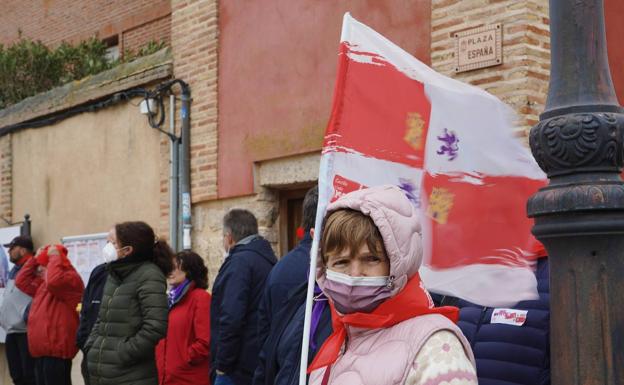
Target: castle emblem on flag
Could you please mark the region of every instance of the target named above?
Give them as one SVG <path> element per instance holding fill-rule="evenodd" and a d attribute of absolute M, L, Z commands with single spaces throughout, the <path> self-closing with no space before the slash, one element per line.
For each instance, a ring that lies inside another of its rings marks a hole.
<path fill-rule="evenodd" d="M 418 150 L 422 150 L 424 143 L 424 132 L 425 122 L 420 114 L 416 112 L 408 112 L 406 120 L 406 124 L 407 128 L 405 134 L 404 139 L 413 149 Z"/>
<path fill-rule="evenodd" d="M 431 194 L 429 198 L 429 204 L 427 210 L 427 215 L 432 219 L 440 224 L 446 224 L 447 222 L 449 213 L 453 205 L 454 195 L 446 189 L 442 188 L 433 188 Z"/>
<path fill-rule="evenodd" d="M 436 153 L 439 155 L 448 155 L 449 161 L 453 161 L 457 157 L 459 149 L 458 145 L 459 139 L 454 131 L 449 131 L 446 127 L 444 130 L 444 135 L 438 136 L 437 135 L 437 139 L 443 143 L 439 149 Z"/>

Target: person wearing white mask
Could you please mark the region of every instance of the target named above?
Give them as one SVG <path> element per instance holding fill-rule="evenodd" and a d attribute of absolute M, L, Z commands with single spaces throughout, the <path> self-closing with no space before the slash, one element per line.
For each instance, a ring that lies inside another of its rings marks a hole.
<path fill-rule="evenodd" d="M 329 206 L 322 232 L 316 281 L 329 300 L 332 316 L 333 332 L 324 343 L 309 367 L 310 385 L 416 385 L 446 383 L 460 385 L 477 384 L 474 360 L 470 346 L 457 326 L 458 309 L 453 307 L 436 308 L 418 273 L 423 253 L 418 210 L 397 186 L 380 186 L 353 192 L 343 196 Z"/>
<path fill-rule="evenodd" d="M 151 227 L 143 221 L 118 223 L 110 234 L 109 243 L 103 250 L 107 260 L 115 259 L 106 265 L 108 274 L 104 288 L 97 319 L 83 348 L 86 352 L 89 379 L 91 383 L 101 385 L 152 385 L 158 383 L 158 379 L 154 350 L 158 341 L 166 335 L 168 314 L 168 307 L 166 289 L 166 278 L 173 269 L 173 252 L 166 242 L 158 238 Z"/>
<path fill-rule="evenodd" d="M 104 262 L 94 268 L 90 275 L 89 279 L 82 298 L 80 314 L 80 322 L 76 337 L 76 343 L 84 355 L 81 365 L 81 372 L 86 385 L 90 385 L 87 366 L 86 353 L 84 348 L 92 328 L 96 322 L 108 273 L 106 268 L 107 264 L 117 259 L 117 252 L 113 243 L 115 235 L 115 229 L 111 228 L 107 237 L 107 242 L 102 251 Z"/>

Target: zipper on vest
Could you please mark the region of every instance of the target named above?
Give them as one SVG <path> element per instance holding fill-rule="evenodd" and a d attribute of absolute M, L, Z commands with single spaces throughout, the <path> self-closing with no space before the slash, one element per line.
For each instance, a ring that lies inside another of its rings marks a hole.
<path fill-rule="evenodd" d="M 98 383 L 100 382 L 101 376 L 101 366 L 102 354 L 103 346 L 105 342 L 108 335 L 106 327 L 106 325 L 104 325 L 104 335 L 100 347 L 98 361 Z M 107 303 L 106 316 L 107 324 L 109 320 L 109 318 L 110 304 L 113 298 L 116 294 L 119 288 L 119 285 L 114 291 L 112 295 L 109 298 Z"/>
<path fill-rule="evenodd" d="M 487 312 L 488 308 L 489 307 L 483 307 L 481 314 L 479 318 L 475 332 L 475 334 L 471 342 L 471 348 L 474 348 L 474 344 L 476 343 L 476 338 L 479 331 L 485 319 L 485 316 Z"/>

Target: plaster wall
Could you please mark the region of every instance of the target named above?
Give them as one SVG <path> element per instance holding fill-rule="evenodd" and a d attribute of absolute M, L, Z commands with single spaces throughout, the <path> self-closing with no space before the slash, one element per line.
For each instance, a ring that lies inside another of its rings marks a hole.
<path fill-rule="evenodd" d="M 605 23 L 607 39 L 607 45 L 611 74 L 614 85 L 620 104 L 624 104 L 624 73 L 623 69 L 624 63 L 624 46 L 619 39 L 624 35 L 624 24 L 621 20 L 624 15 L 624 2 L 620 0 L 604 0 Z"/>
<path fill-rule="evenodd" d="M 424 62 L 429 63 L 431 28 L 431 0 L 398 0 L 394 1 L 362 0 L 327 1 L 305 0 L 267 0 L 249 1 L 219 1 L 219 46 L 218 69 L 219 75 L 218 114 L 218 197 L 223 198 L 253 194 L 253 163 L 273 159 L 319 151 L 330 112 L 335 79 L 341 28 L 343 14 L 348 11 L 357 19 L 372 27 Z"/>
<path fill-rule="evenodd" d="M 12 135 L 13 157 L 13 220 L 17 220 L 27 213 L 31 215 L 33 237 L 37 245 L 57 241 L 64 236 L 104 232 L 117 222 L 128 220 L 143 220 L 156 228 L 160 214 L 160 179 L 159 170 L 161 134 L 149 127 L 146 117 L 140 114 L 137 106 L 139 99 L 133 102 L 92 113 L 85 113 L 65 120 L 53 126 L 22 131 Z"/>

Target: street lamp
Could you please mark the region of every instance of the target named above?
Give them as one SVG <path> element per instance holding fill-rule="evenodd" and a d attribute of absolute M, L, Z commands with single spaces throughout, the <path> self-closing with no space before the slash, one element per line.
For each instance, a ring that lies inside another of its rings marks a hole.
<path fill-rule="evenodd" d="M 527 207 L 529 216 L 535 219 L 534 234 L 547 247 L 550 262 L 551 346 L 551 367 L 552 383 L 562 385 L 624 384 L 624 185 L 620 177 L 623 160 L 624 111 L 618 104 L 610 74 L 607 56 L 603 9 L 603 0 L 550 0 L 551 52 L 551 76 L 545 112 L 540 117 L 540 122 L 531 130 L 530 139 L 531 150 L 539 165 L 548 175 L 551 183 L 530 198 Z"/>

